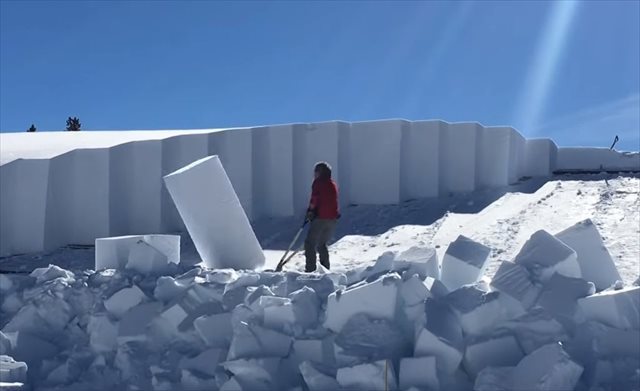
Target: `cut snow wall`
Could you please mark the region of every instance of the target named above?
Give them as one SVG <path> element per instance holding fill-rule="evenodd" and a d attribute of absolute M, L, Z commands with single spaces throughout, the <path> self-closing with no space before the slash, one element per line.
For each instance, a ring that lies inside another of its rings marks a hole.
<path fill-rule="evenodd" d="M 636 152 L 621 152 L 604 148 L 594 148 L 565 147 L 557 149 L 557 164 L 554 170 L 561 171 L 573 171 L 577 172 L 584 171 L 640 171 L 640 153 Z"/>
<path fill-rule="evenodd" d="M 549 139 L 543 138 L 541 139 L 527 139 L 525 145 L 525 161 L 522 176 L 535 177 L 547 176 L 551 175 L 555 168 L 557 160 L 558 149 L 555 143 Z"/>
<path fill-rule="evenodd" d="M 505 186 L 516 182 L 519 178 L 519 169 L 522 165 L 524 151 L 525 139 L 514 129 L 510 127 L 486 127 L 481 129 L 483 134 L 479 143 L 480 153 L 481 157 L 479 163 L 478 188 L 487 188 Z"/>
<path fill-rule="evenodd" d="M 402 147 L 401 158 L 401 196 L 402 200 L 431 197 L 435 197 L 439 195 L 440 145 L 440 140 L 442 129 L 446 129 L 446 123 L 442 121 L 419 121 L 411 122 L 403 121 Z"/>
<path fill-rule="evenodd" d="M 482 135 L 482 127 L 476 123 L 455 123 L 453 124 L 448 124 L 445 129 L 441 132 L 440 145 L 440 194 L 456 193 L 461 192 L 471 192 L 476 189 L 479 175 L 479 164 L 480 150 L 479 145 Z"/>

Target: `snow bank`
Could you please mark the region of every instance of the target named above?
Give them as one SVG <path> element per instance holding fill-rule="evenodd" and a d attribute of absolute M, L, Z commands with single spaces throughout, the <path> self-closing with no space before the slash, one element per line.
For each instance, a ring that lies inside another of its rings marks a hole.
<path fill-rule="evenodd" d="M 559 171 L 573 171 L 577 172 L 584 171 L 640 171 L 640 153 L 636 152 L 622 152 L 605 148 L 569 147 L 558 148 L 556 170 Z"/>
<path fill-rule="evenodd" d="M 198 252 L 206 265 L 210 267 L 255 268 L 264 264 L 264 255 L 252 229 L 218 157 L 212 156 L 197 161 L 179 170 L 164 177 L 166 185 L 185 223 Z"/>

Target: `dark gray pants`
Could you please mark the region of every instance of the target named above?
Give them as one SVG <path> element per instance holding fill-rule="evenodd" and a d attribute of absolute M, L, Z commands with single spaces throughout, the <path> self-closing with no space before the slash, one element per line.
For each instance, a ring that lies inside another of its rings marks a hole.
<path fill-rule="evenodd" d="M 333 219 L 320 219 L 316 218 L 311 223 L 305 242 L 306 272 L 311 272 L 316 270 L 316 251 L 318 252 L 321 264 L 328 269 L 330 268 L 329 255 L 327 246 L 327 242 L 331 239 L 335 230 L 337 220 Z"/>

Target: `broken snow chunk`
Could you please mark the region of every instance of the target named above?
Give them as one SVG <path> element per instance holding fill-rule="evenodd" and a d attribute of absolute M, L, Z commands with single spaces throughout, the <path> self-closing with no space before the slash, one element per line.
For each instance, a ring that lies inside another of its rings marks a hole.
<path fill-rule="evenodd" d="M 450 244 L 443 258 L 441 276 L 441 280 L 448 290 L 454 290 L 466 284 L 471 284 L 479 280 L 486 268 L 490 252 L 489 248 L 462 235 L 460 235 L 455 241 Z"/>
<path fill-rule="evenodd" d="M 104 301 L 104 305 L 107 311 L 118 318 L 122 317 L 128 310 L 136 306 L 144 300 L 146 299 L 146 295 L 135 284 L 131 287 L 122 289 L 114 294 L 108 299 Z"/>
<path fill-rule="evenodd" d="M 200 373 L 214 378 L 217 365 L 226 359 L 226 350 L 212 348 L 204 351 L 193 358 L 183 357 L 179 365 L 180 369 L 185 369 Z"/>
<path fill-rule="evenodd" d="M 529 309 L 535 302 L 540 292 L 540 285 L 533 282 L 527 269 L 519 264 L 507 261 L 503 261 L 491 281 L 490 285 L 493 290 L 501 292 L 503 296 L 513 299 L 522 306 L 523 312 Z"/>
<path fill-rule="evenodd" d="M 477 376 L 480 371 L 487 367 L 514 366 L 524 357 L 523 353 L 515 337 L 509 334 L 503 334 L 490 337 L 485 337 L 469 341 L 466 347 L 463 361 L 464 369 L 472 378 Z"/>
<path fill-rule="evenodd" d="M 416 387 L 420 389 L 436 390 L 439 389 L 439 380 L 437 376 L 436 363 L 436 357 L 417 357 L 415 358 L 402 358 L 399 365 L 399 386 L 401 390 L 406 390 L 412 387 Z"/>
<path fill-rule="evenodd" d="M 110 320 L 107 316 L 101 315 L 90 316 L 88 323 L 87 330 L 89 337 L 90 347 L 94 352 L 99 353 L 115 351 L 117 345 L 118 329 L 117 325 Z"/>
<path fill-rule="evenodd" d="M 419 276 L 414 274 L 408 279 L 402 283 L 399 289 L 399 292 L 403 307 L 404 315 L 410 324 L 414 324 L 416 320 L 417 320 L 424 315 L 424 305 L 427 298 L 431 297 L 431 293 L 429 291 L 425 282 L 421 280 Z"/>
<path fill-rule="evenodd" d="M 132 308 L 123 315 L 118 325 L 118 341 L 122 343 L 132 341 L 140 341 L 146 339 L 148 325 L 160 314 L 162 308 L 162 304 L 157 302 L 150 302 L 148 303 L 142 303 Z"/>
<path fill-rule="evenodd" d="M 448 305 L 444 304 L 432 299 L 428 299 L 425 306 L 426 314 L 426 322 L 425 327 L 418 332 L 414 349 L 414 356 L 418 357 L 423 356 L 435 356 L 438 369 L 450 375 L 455 372 L 463 358 L 463 341 L 462 330 L 457 318 Z"/>
<path fill-rule="evenodd" d="M 177 330 L 180 324 L 188 317 L 188 313 L 178 304 L 174 304 L 170 306 L 165 310 L 161 314 L 161 318 L 163 318 L 173 329 Z"/>
<path fill-rule="evenodd" d="M 375 319 L 361 313 L 351 317 L 336 337 L 335 343 L 344 349 L 344 353 L 348 355 L 364 357 L 369 357 L 373 359 L 392 358 L 398 358 L 411 355 L 412 345 L 411 335 L 403 332 L 396 324 L 386 319 Z"/>
<path fill-rule="evenodd" d="M 477 375 L 473 389 L 475 391 L 511 391 L 511 385 L 512 377 L 515 367 L 486 367 Z"/>
<path fill-rule="evenodd" d="M 59 351 L 58 347 L 36 335 L 24 331 L 6 332 L 7 337 L 12 341 L 12 357 L 17 360 L 26 362 L 30 365 L 39 363 L 44 359 L 53 357 L 60 352 Z"/>
<path fill-rule="evenodd" d="M 293 353 L 297 361 L 300 362 L 308 361 L 321 364 L 333 365 L 334 357 L 334 347 L 333 338 L 326 338 L 322 339 L 296 340 L 293 343 Z"/>
<path fill-rule="evenodd" d="M 522 359 L 514 369 L 511 380 L 512 385 L 511 389 L 516 391 L 549 390 L 567 391 L 574 390 L 583 371 L 583 367 L 571 360 L 569 356 L 563 349 L 561 343 L 553 343 L 541 347 Z"/>
<path fill-rule="evenodd" d="M 357 365 L 350 367 L 346 367 L 338 369 L 336 379 L 341 387 L 344 389 L 358 391 L 385 390 L 396 390 L 397 386 L 395 372 L 392 364 L 390 360 L 381 360 L 376 362 Z"/>
<path fill-rule="evenodd" d="M 168 260 L 167 256 L 143 240 L 139 240 L 134 244 L 132 245 L 129 252 L 128 261 L 125 268 L 137 271 L 138 273 L 145 274 L 158 274 L 167 270 Z"/>
<path fill-rule="evenodd" d="M 234 330 L 233 338 L 229 349 L 228 360 L 233 360 L 241 358 L 256 358 L 272 356 L 273 357 L 284 357 L 288 355 L 293 341 L 292 338 L 284 334 L 255 325 L 252 325 L 242 322 Z"/>
<path fill-rule="evenodd" d="M 264 326 L 276 330 L 290 333 L 292 326 L 295 322 L 295 316 L 292 304 L 290 299 L 272 296 L 263 296 L 259 299 L 258 304 L 264 311 Z"/>
<path fill-rule="evenodd" d="M 281 361 L 280 357 L 267 357 L 258 359 L 241 359 L 223 362 L 221 365 L 225 370 L 231 373 L 242 390 L 268 391 L 273 389 L 277 389 L 277 376 Z"/>
<path fill-rule="evenodd" d="M 591 320 L 598 321 L 609 326 L 622 329 L 640 329 L 640 287 L 631 287 L 618 290 L 609 290 L 601 292 L 579 299 L 578 304 L 587 320 Z"/>
<path fill-rule="evenodd" d="M 374 318 L 393 320 L 395 314 L 398 289 L 400 278 L 396 273 L 391 275 L 384 276 L 373 282 L 361 285 L 345 291 L 339 291 L 329 294 L 326 313 L 325 327 L 335 332 L 339 332 L 349 319 L 354 315 L 361 312 Z"/>
<path fill-rule="evenodd" d="M 578 311 L 578 299 L 585 297 L 596 292 L 593 284 L 580 278 L 572 278 L 564 276 L 558 273 L 555 273 L 545 284 L 537 301 L 537 305 L 545 309 L 569 330 L 572 330 L 576 322 L 580 323 L 584 320 Z"/>
<path fill-rule="evenodd" d="M 606 289 L 617 281 L 622 279 L 595 225 L 589 218 L 576 224 L 555 235 L 555 237 L 571 248 L 577 253 L 577 261 L 583 278 L 587 281 L 593 282 L 598 291 Z"/>
<path fill-rule="evenodd" d="M 202 316 L 194 320 L 194 327 L 207 346 L 212 347 L 223 347 L 227 348 L 230 344 L 231 339 L 233 335 L 233 331 L 231 321 L 231 313 L 223 313 L 206 316 Z"/>
<path fill-rule="evenodd" d="M 560 323 L 544 309 L 539 307 L 535 307 L 527 313 L 502 325 L 505 329 L 509 330 L 515 334 L 521 347 L 523 348 L 525 354 L 529 354 L 539 348 L 547 344 L 559 341 L 565 341 L 569 339 L 567 332 L 564 326 Z"/>
<path fill-rule="evenodd" d="M 48 267 L 42 268 L 36 268 L 29 276 L 36 278 L 36 283 L 39 284 L 59 278 L 63 281 L 68 284 L 75 282 L 75 275 L 70 271 L 63 269 L 58 266 L 50 264 Z"/>
<path fill-rule="evenodd" d="M 504 304 L 509 304 L 499 300 L 501 292 L 487 292 L 481 289 L 479 285 L 474 285 L 466 285 L 450 293 L 446 299 L 460 319 L 460 324 L 463 330 L 466 335 L 482 335 L 487 333 L 503 322 L 512 318 L 514 311 Z"/>
<path fill-rule="evenodd" d="M 143 273 L 146 270 L 153 271 L 153 265 L 159 265 L 153 262 L 156 251 L 163 255 L 165 264 L 161 267 L 166 267 L 168 263 L 178 264 L 180 261 L 180 235 L 155 235 L 133 235 L 116 237 L 98 238 L 95 241 L 95 270 L 108 269 L 124 269 L 131 260 L 132 251 L 135 251 L 134 258 L 130 268 L 136 269 L 140 268 Z M 146 245 L 150 247 L 155 251 L 147 251 Z M 142 245 L 143 242 L 146 246 Z"/>
<path fill-rule="evenodd" d="M 418 274 L 423 281 L 426 277 L 430 277 L 438 279 L 440 278 L 440 271 L 437 254 L 434 248 L 414 246 L 396 256 L 393 265 L 393 270 L 398 272 L 405 271 L 411 274 Z"/>
<path fill-rule="evenodd" d="M 449 294 L 449 291 L 443 283 L 439 279 L 435 279 L 431 277 L 427 277 L 425 280 L 425 284 L 427 288 L 432 296 L 438 298 L 442 298 Z"/>
<path fill-rule="evenodd" d="M 11 357 L 6 355 L 0 355 L 0 382 L 7 383 L 26 383 L 27 370 L 28 368 L 26 362 L 16 361 Z"/>
<path fill-rule="evenodd" d="M 191 371 L 182 369 L 181 374 L 181 389 L 185 391 L 190 391 L 213 390 L 217 387 L 215 380 L 211 378 L 204 378 L 197 375 Z"/>
<path fill-rule="evenodd" d="M 312 363 L 308 361 L 304 361 L 299 366 L 300 372 L 309 391 L 317 391 L 338 390 L 340 387 L 336 379 L 316 369 Z"/>
<path fill-rule="evenodd" d="M 159 301 L 168 302 L 174 299 L 179 296 L 187 290 L 191 285 L 184 284 L 169 276 L 162 276 L 157 279 L 155 290 L 154 288 L 154 298 Z"/>
<path fill-rule="evenodd" d="M 317 325 L 321 311 L 321 300 L 312 288 L 306 286 L 301 289 L 291 293 L 289 296 L 290 297 L 296 322 L 302 329 L 306 329 L 314 327 Z"/>
<path fill-rule="evenodd" d="M 12 342 L 10 338 L 4 333 L 0 330 L 0 355 L 11 355 L 12 351 Z"/>
<path fill-rule="evenodd" d="M 532 235 L 524 245 L 514 260 L 514 262 L 527 268 L 531 274 L 532 278 L 537 281 L 548 281 L 555 272 L 568 277 L 581 278 L 581 274 L 576 252 L 554 236 L 543 230 L 539 230 Z"/>

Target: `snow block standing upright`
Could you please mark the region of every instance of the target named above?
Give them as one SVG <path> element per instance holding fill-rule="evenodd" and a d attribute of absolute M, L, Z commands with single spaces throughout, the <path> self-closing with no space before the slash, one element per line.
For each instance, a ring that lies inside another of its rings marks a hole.
<path fill-rule="evenodd" d="M 305 242 L 306 272 L 312 272 L 316 270 L 316 251 L 319 255 L 321 265 L 328 269 L 330 268 L 329 256 L 327 243 L 333 235 L 339 215 L 338 196 L 338 187 L 331 177 L 331 168 L 329 164 L 325 162 L 318 162 L 314 168 L 314 178 L 309 206 L 307 212 L 307 218 L 311 223 Z"/>

